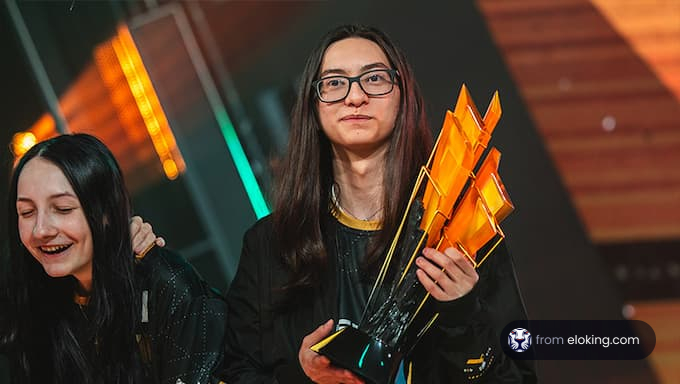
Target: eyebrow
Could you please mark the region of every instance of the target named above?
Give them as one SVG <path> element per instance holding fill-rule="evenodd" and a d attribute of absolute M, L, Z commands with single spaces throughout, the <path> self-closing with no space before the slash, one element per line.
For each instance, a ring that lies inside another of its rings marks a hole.
<path fill-rule="evenodd" d="M 77 198 L 76 196 L 71 193 L 67 192 L 63 192 L 61 193 L 57 193 L 49 196 L 49 199 L 54 199 L 62 197 L 68 197 Z M 17 202 L 32 202 L 32 199 L 31 199 L 27 197 L 18 196 L 17 198 Z"/>
<path fill-rule="evenodd" d="M 365 72 L 372 69 L 385 69 L 390 68 L 382 62 L 377 62 L 365 65 L 360 68 L 361 73 Z M 344 75 L 348 73 L 342 69 L 332 68 L 324 71 L 320 73 L 319 77 L 322 78 L 328 75 L 334 74 L 339 75 Z"/>

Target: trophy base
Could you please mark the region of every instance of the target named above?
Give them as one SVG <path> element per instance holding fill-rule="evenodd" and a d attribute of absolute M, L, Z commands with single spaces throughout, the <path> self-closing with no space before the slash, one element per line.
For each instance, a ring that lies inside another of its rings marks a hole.
<path fill-rule="evenodd" d="M 311 349 L 329 358 L 334 365 L 350 370 L 370 384 L 388 384 L 393 381 L 403 355 L 391 347 L 357 329 L 348 326 L 338 331 L 311 347 Z"/>

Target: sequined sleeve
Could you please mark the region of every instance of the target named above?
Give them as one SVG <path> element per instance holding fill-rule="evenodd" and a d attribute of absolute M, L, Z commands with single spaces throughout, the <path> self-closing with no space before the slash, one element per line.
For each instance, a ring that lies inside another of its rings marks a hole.
<path fill-rule="evenodd" d="M 140 293 L 142 327 L 138 333 L 141 359 L 149 369 L 148 375 L 156 382 L 162 384 L 202 384 L 220 382 L 213 375 L 222 360 L 224 331 L 226 316 L 226 305 L 221 295 L 209 287 L 191 265 L 175 254 L 163 250 L 153 252 L 145 257 L 142 269 L 146 283 Z"/>

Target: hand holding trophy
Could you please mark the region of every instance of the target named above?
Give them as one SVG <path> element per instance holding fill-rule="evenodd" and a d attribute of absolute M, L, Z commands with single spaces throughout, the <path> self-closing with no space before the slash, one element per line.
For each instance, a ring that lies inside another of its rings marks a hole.
<path fill-rule="evenodd" d="M 346 368 L 373 384 L 386 384 L 393 381 L 401 360 L 436 321 L 439 313 L 423 309 L 430 295 L 417 278 L 415 260 L 427 246 L 442 251 L 453 246 L 464 254 L 476 269 L 481 265 L 505 236 L 499 225 L 514 208 L 498 174 L 500 152 L 492 147 L 478 166 L 501 114 L 499 96 L 495 93 L 485 115 L 481 117 L 464 84 L 453 112 L 448 111 L 437 141 L 427 164 L 423 166 L 413 188 L 409 202 L 373 287 L 362 319 L 357 330 L 349 327 L 338 330 L 311 348 L 317 352 L 328 357 L 335 365 Z M 483 255 L 477 254 L 483 248 Z"/>

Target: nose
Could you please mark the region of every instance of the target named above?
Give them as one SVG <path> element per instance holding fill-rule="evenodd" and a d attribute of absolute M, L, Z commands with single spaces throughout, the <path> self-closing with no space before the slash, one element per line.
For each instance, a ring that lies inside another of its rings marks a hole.
<path fill-rule="evenodd" d="M 348 105 L 358 106 L 363 104 L 368 100 L 368 96 L 363 90 L 360 85 L 358 81 L 355 81 L 350 84 L 349 92 L 345 98 L 345 104 Z"/>
<path fill-rule="evenodd" d="M 40 238 L 47 238 L 55 236 L 57 234 L 57 230 L 53 222 L 53 218 L 48 214 L 38 213 L 36 219 L 33 229 L 33 236 Z"/>

